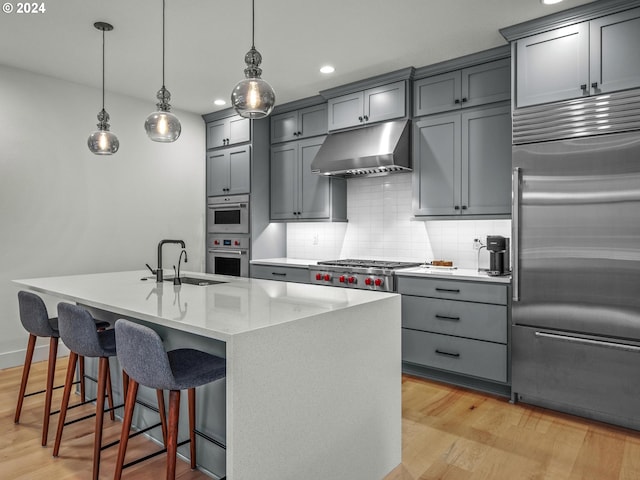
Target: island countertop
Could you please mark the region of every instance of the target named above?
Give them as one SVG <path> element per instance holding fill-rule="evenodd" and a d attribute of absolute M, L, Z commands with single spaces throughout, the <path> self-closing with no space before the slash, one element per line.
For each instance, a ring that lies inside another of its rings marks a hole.
<path fill-rule="evenodd" d="M 185 284 L 175 287 L 170 280 L 158 284 L 147 270 L 63 276 L 16 280 L 13 282 L 39 292 L 55 295 L 63 299 L 110 311 L 114 313 L 149 321 L 179 330 L 227 342 L 231 336 L 258 330 L 335 310 L 345 309 L 364 303 L 374 302 L 393 294 L 301 284 L 190 272 L 181 272 L 189 276 L 216 280 L 222 282 L 214 285 L 202 286 Z"/>

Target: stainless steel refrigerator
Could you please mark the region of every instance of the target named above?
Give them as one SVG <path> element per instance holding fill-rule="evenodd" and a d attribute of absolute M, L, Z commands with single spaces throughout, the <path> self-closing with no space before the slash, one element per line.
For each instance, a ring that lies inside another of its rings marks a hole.
<path fill-rule="evenodd" d="M 526 143 L 513 146 L 513 221 L 512 382 L 513 399 L 640 430 L 640 131 L 602 135 L 594 114 L 586 117 L 592 124 L 590 129 L 564 129 L 574 138 Z M 514 115 L 514 140 L 529 127 L 518 130 L 527 121 Z M 549 116 L 536 123 L 539 129 L 549 128 Z M 559 135 L 550 128 L 544 139 Z M 613 130 L 623 130 L 614 118 Z"/>

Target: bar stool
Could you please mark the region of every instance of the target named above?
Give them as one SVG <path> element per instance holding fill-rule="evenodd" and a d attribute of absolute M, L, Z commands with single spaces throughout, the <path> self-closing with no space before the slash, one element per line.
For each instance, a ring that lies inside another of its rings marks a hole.
<path fill-rule="evenodd" d="M 70 355 L 53 453 L 54 457 L 58 457 L 63 430 L 65 423 L 71 389 L 71 385 L 75 372 L 76 359 L 80 356 L 87 357 L 99 358 L 99 363 L 97 384 L 95 433 L 93 457 L 93 479 L 98 480 L 100 456 L 102 444 L 102 430 L 104 415 L 105 394 L 108 389 L 109 396 L 109 409 L 111 420 L 115 420 L 113 401 L 109 371 L 108 358 L 116 355 L 115 340 L 115 333 L 113 329 L 98 331 L 94 328 L 94 320 L 87 310 L 79 306 L 67 303 L 58 303 L 58 314 L 59 334 L 63 341 L 70 351 Z M 80 420 L 92 417 L 94 414 L 80 418 Z"/>
<path fill-rule="evenodd" d="M 19 291 L 18 298 L 20 319 L 23 326 L 29 335 L 20 388 L 14 419 L 14 423 L 19 423 L 23 404 L 24 398 L 38 394 L 45 393 L 42 435 L 42 447 L 47 445 L 50 416 L 60 412 L 58 411 L 51 412 L 51 406 L 53 390 L 60 388 L 64 385 L 53 386 L 59 338 L 58 321 L 57 317 L 50 318 L 43 300 L 36 294 L 25 291 Z M 49 337 L 49 349 L 47 377 L 45 390 L 28 393 L 26 391 L 37 337 Z M 80 383 L 82 400 L 85 401 L 84 368 L 84 357 L 78 357 L 80 368 L 79 382 L 72 382 L 74 385 Z M 109 323 L 91 319 L 95 329 L 103 329 L 109 327 Z"/>
<path fill-rule="evenodd" d="M 190 458 L 191 468 L 196 469 L 195 426 L 195 388 L 226 377 L 226 359 L 193 349 L 177 349 L 166 352 L 160 336 L 151 328 L 122 319 L 118 319 L 115 324 L 117 354 L 120 365 L 129 376 L 129 385 L 125 405 L 125 410 L 114 480 L 120 480 L 127 448 L 128 433 L 131 427 L 133 413 L 137 391 L 140 384 L 151 388 L 169 390 L 169 415 L 166 445 L 167 457 L 166 479 L 171 480 L 175 479 L 180 398 L 181 390 L 188 389 Z"/>

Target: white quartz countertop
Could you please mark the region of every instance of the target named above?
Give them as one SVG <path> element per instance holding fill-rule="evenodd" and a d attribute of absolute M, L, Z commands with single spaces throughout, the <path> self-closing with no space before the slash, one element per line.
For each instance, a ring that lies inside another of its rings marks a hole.
<path fill-rule="evenodd" d="M 252 264 L 261 265 L 279 266 L 294 267 L 298 267 L 305 268 L 309 266 L 313 266 L 317 265 L 317 260 L 301 259 L 281 257 L 279 258 L 255 259 L 250 261 Z"/>
<path fill-rule="evenodd" d="M 303 284 L 189 272 L 182 272 L 182 275 L 223 281 L 224 283 L 206 286 L 188 285 L 174 286 L 170 280 L 158 285 L 147 270 L 13 280 L 18 284 L 35 291 L 53 295 L 62 299 L 102 309 L 122 315 L 149 321 L 172 328 L 224 341 L 235 335 L 250 332 L 332 311 L 346 309 L 359 304 L 375 302 L 395 294 Z"/>
<path fill-rule="evenodd" d="M 424 266 L 420 266 L 411 268 L 396 270 L 396 276 L 430 277 L 435 278 L 445 278 L 459 280 L 479 281 L 508 284 L 511 283 L 511 276 L 490 276 L 485 272 L 474 269 L 466 269 L 456 268 L 452 269 Z"/>

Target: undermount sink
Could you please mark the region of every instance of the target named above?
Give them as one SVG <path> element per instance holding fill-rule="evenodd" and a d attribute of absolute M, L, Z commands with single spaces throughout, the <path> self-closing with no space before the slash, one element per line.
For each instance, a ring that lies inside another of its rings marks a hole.
<path fill-rule="evenodd" d="M 182 284 L 187 284 L 201 286 L 206 286 L 218 284 L 223 283 L 229 283 L 227 282 L 215 280 L 193 277 L 180 276 L 182 277 L 179 277 Z M 163 280 L 173 282 L 174 277 L 163 278 L 165 279 Z"/>

